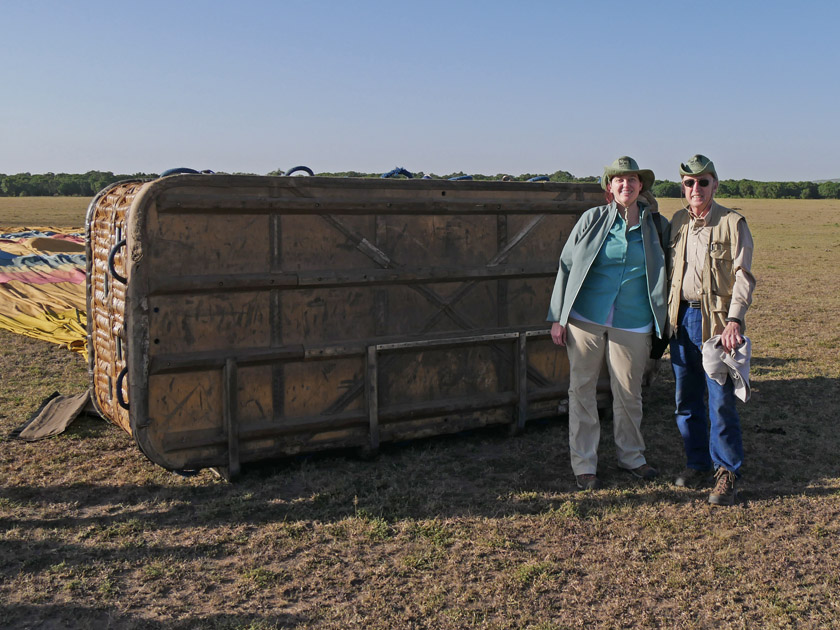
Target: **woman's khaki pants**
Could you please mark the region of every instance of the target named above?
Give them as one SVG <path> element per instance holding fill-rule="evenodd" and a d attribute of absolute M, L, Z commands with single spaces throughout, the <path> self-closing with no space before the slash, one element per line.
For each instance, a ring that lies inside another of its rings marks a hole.
<path fill-rule="evenodd" d="M 567 349 L 570 365 L 569 416 L 571 463 L 574 475 L 596 474 L 598 461 L 597 452 L 600 436 L 600 426 L 596 396 L 597 381 L 605 358 L 609 373 L 613 403 L 613 425 L 618 465 L 623 468 L 634 469 L 646 463 L 644 455 L 645 446 L 640 428 L 642 417 L 642 377 L 650 352 L 651 334 L 631 332 L 571 319 L 567 326 Z"/>

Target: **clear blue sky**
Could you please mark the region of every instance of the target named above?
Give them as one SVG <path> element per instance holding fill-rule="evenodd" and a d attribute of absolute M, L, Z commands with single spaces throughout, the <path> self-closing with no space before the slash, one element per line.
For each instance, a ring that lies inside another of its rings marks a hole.
<path fill-rule="evenodd" d="M 175 166 L 261 174 L 302 164 L 318 172 L 355 170 L 382 173 L 396 166 L 433 173 L 549 173 L 563 169 L 577 176 L 598 175 L 614 158 L 628 153 L 663 179 L 677 180 L 677 164 L 700 151 L 713 159 L 722 178 L 799 180 L 840 178 L 840 36 L 840 2 L 714 1 L 692 3 L 587 1 L 469 1 L 427 2 L 214 0 L 129 3 L 0 0 L 3 24 L 0 53 L 4 70 L 0 95 L 0 173 L 112 171 L 116 173 L 159 172 Z"/>

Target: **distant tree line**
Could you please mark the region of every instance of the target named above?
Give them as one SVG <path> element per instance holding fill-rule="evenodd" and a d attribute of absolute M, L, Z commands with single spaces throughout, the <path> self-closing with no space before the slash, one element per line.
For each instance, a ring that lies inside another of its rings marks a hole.
<path fill-rule="evenodd" d="M 33 196 L 74 196 L 91 197 L 110 184 L 129 179 L 153 179 L 159 176 L 154 173 L 117 174 L 101 171 L 89 171 L 83 174 L 51 173 L 39 174 L 21 173 L 13 175 L 0 174 L 0 196 L 12 197 Z M 721 197 L 761 198 L 840 199 L 840 181 L 806 182 L 766 182 L 744 179 L 740 180 L 721 180 L 717 194 Z M 469 175 L 474 180 L 482 181 L 507 179 L 511 181 L 525 181 L 538 178 L 553 182 L 567 182 L 590 183 L 597 182 L 599 178 L 594 176 L 576 177 L 567 171 L 560 170 L 550 174 L 528 173 L 517 175 L 498 174 L 491 176 L 476 174 Z M 680 183 L 667 180 L 656 180 L 652 190 L 656 197 L 681 198 Z M 382 174 L 347 171 L 317 173 L 318 176 L 368 178 L 379 178 Z M 427 175 L 434 179 L 450 179 L 464 177 L 469 174 L 462 172 L 440 175 L 421 172 L 411 173 L 416 179 Z M 267 175 L 283 175 L 285 171 L 278 169 Z"/>
<path fill-rule="evenodd" d="M 840 181 L 806 182 L 766 182 L 742 179 L 743 180 L 721 180 L 716 195 L 722 197 L 781 199 L 840 199 Z M 655 197 L 671 197 L 678 198 L 682 196 L 680 183 L 666 180 L 656 180 L 652 189 Z"/>
<path fill-rule="evenodd" d="M 90 171 L 83 174 L 51 173 L 39 174 L 21 173 L 13 175 L 0 174 L 0 196 L 13 197 L 36 196 L 76 196 L 91 197 L 107 186 L 115 182 L 131 179 L 155 179 L 156 174 L 137 173 L 133 175 L 115 174 L 111 172 Z"/>

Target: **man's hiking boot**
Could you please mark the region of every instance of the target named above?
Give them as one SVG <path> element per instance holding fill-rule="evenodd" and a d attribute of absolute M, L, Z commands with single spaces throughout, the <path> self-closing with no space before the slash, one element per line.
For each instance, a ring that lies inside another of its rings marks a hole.
<path fill-rule="evenodd" d="M 679 473 L 675 480 L 675 485 L 679 487 L 685 487 L 696 488 L 708 482 L 711 478 L 711 470 L 700 470 L 692 468 L 687 468 Z"/>
<path fill-rule="evenodd" d="M 648 481 L 655 479 L 658 475 L 658 470 L 646 463 L 638 467 L 632 469 L 618 466 L 623 470 L 631 474 L 636 478 Z"/>
<path fill-rule="evenodd" d="M 736 496 L 736 475 L 721 466 L 715 473 L 715 478 L 716 482 L 714 488 L 709 496 L 709 503 L 715 505 L 721 505 L 730 506 L 734 504 Z"/>
<path fill-rule="evenodd" d="M 601 482 L 595 474 L 584 474 L 576 476 L 576 485 L 581 490 L 593 490 L 601 488 Z"/>

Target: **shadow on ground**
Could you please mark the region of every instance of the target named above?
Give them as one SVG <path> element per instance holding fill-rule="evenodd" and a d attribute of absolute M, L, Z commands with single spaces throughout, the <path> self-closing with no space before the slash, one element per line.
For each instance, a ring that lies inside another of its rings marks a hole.
<path fill-rule="evenodd" d="M 237 629 L 253 627 L 276 628 L 296 627 L 307 620 L 291 615 L 269 615 L 265 616 L 220 614 L 203 616 L 199 615 L 190 615 L 188 620 L 180 621 L 167 620 L 160 622 L 144 618 L 140 615 L 103 608 L 93 608 L 71 605 L 53 605 L 46 606 L 24 605 L 18 606 L 0 605 L 0 615 L 5 620 L 4 625 L 21 629 L 38 628 L 53 630 L 107 630 L 114 627 L 123 630 L 203 630 L 211 629 L 216 630 Z"/>
<path fill-rule="evenodd" d="M 384 446 L 376 459 L 365 462 L 346 453 L 323 453 L 245 465 L 240 479 L 233 483 L 220 482 L 208 471 L 201 471 L 196 478 L 141 485 L 24 485 L 0 489 L 5 504 L 25 507 L 17 516 L 0 515 L 0 528 L 77 527 L 85 523 L 102 527 L 130 516 L 154 527 L 179 526 L 200 519 L 203 523 L 339 520 L 363 513 L 388 519 L 457 517 L 465 514 L 491 516 L 546 510 L 577 496 L 569 466 L 567 419 L 560 417 L 529 422 L 523 435 L 508 437 L 501 429 L 486 429 Z M 760 378 L 754 382 L 752 400 L 740 406 L 746 456 L 741 494 L 748 501 L 760 501 L 793 494 L 820 492 L 821 480 L 840 479 L 840 439 L 833 427 L 840 411 L 838 379 L 818 377 L 802 380 Z M 666 360 L 655 383 L 646 392 L 644 430 L 648 459 L 663 473 L 657 482 L 647 487 L 616 468 L 610 421 L 602 423 L 599 472 L 610 491 L 624 494 L 627 500 L 648 503 L 652 501 L 680 502 L 697 500 L 697 495 L 672 487 L 669 482 L 683 466 L 681 442 L 673 421 L 673 380 Z M 71 429 L 83 437 L 117 429 L 93 420 L 83 420 Z M 756 361 L 759 372 L 785 368 L 782 360 L 769 358 Z M 49 505 L 73 505 L 64 515 L 49 509 Z M 102 514 L 111 505 L 114 514 Z"/>

